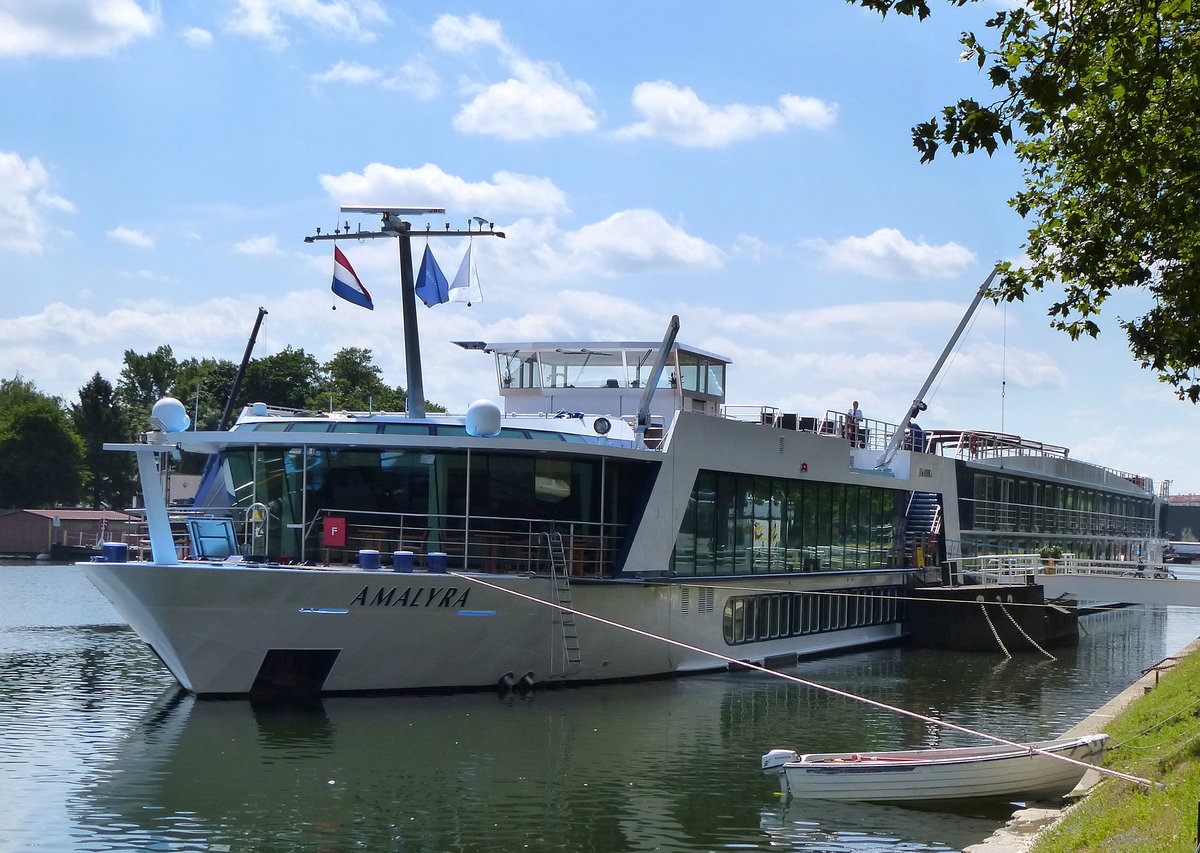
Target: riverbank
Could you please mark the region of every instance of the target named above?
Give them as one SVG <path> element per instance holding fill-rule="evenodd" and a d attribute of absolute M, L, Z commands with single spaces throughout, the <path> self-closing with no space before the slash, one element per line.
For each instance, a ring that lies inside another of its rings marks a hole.
<path fill-rule="evenodd" d="M 1146 793 L 1125 782 L 1110 780 L 1093 770 L 1085 774 L 1074 794 L 1082 798 L 1063 808 L 1027 808 L 1017 811 L 1006 825 L 983 842 L 967 847 L 963 853 L 1067 853 L 1097 849 L 1100 841 L 1106 850 L 1194 850 L 1197 791 L 1200 786 L 1200 769 L 1195 760 L 1196 712 L 1200 704 L 1194 687 L 1200 672 L 1199 638 L 1157 668 L 1149 672 L 1063 735 L 1074 736 L 1106 731 L 1110 734 L 1112 750 L 1104 766 L 1164 782 L 1165 788 Z M 1132 742 L 1151 731 L 1155 732 L 1155 745 Z M 1170 722 L 1188 734 L 1178 738 L 1162 726 Z"/>

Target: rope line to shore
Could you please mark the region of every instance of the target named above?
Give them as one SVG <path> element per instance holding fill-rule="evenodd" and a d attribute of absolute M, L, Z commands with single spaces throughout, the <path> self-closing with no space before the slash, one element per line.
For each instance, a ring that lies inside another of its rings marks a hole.
<path fill-rule="evenodd" d="M 991 619 L 986 606 L 983 602 L 978 602 L 984 619 L 997 643 L 1007 659 L 1011 659 L 1012 655 L 1008 650 L 1000 636 Z"/>
<path fill-rule="evenodd" d="M 543 599 L 489 582 L 475 575 L 469 575 L 449 571 L 447 574 L 529 602 L 680 648 L 712 657 L 738 667 L 751 670 L 917 720 L 923 723 L 934 725 L 1027 751 L 1031 754 L 1040 754 L 1109 776 L 1150 788 L 1156 785 L 1151 780 L 1105 768 L 1026 744 L 982 732 L 951 722 L 931 717 L 906 709 L 756 664 L 666 637 L 609 619 L 584 612 L 568 606 Z"/>
<path fill-rule="evenodd" d="M 1146 746 L 1135 746 L 1131 745 L 1133 740 L 1144 736 L 1151 733 L 1177 718 L 1191 711 L 1200 704 L 1200 698 L 1181 709 L 1148 727 L 1122 743 L 1114 745 L 1113 749 L 1121 748 L 1136 749 L 1153 749 L 1158 748 L 1162 744 L 1154 744 Z M 1200 734 L 1200 727 L 1196 730 Z"/>
<path fill-rule="evenodd" d="M 1009 620 L 1017 631 L 1035 648 L 1045 656 L 1053 661 L 1058 658 L 1044 648 L 1034 640 L 1017 621 L 1013 615 L 1007 610 L 1005 604 L 997 602 L 1000 609 Z M 979 602 L 984 609 L 986 616 L 986 604 L 983 602 Z"/>

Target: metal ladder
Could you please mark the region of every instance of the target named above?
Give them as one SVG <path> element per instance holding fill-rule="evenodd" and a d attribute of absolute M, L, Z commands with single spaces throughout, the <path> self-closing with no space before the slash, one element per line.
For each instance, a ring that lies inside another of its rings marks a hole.
<path fill-rule="evenodd" d="M 561 533 L 554 531 L 542 534 L 549 557 L 551 579 L 556 604 L 561 607 L 572 608 L 572 594 L 564 544 Z M 564 665 L 562 671 L 552 674 L 560 677 L 578 673 L 582 670 L 580 647 L 574 613 L 561 609 L 558 621 L 561 627 L 564 653 Z"/>

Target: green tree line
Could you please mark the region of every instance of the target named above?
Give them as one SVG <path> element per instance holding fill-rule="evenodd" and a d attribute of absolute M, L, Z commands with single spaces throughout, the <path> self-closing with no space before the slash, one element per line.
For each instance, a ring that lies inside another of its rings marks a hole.
<path fill-rule="evenodd" d="M 196 429 L 211 430 L 229 426 L 220 423 L 237 373 L 237 365 L 225 359 L 177 359 L 170 346 L 162 346 L 149 353 L 125 350 L 122 370 L 114 383 L 97 372 L 79 391 L 76 403 L 44 393 L 20 376 L 0 380 L 0 509 L 21 508 L 79 507 L 126 509 L 138 488 L 130 455 L 102 450 L 105 443 L 133 442 L 150 427 L 149 417 L 153 403 L 167 395 L 184 402 Z M 302 349 L 289 347 L 278 353 L 249 361 L 230 414 L 231 420 L 245 405 L 258 401 L 296 409 L 403 411 L 407 401 L 405 388 L 386 384 L 369 348 L 344 348 L 323 364 Z M 445 410 L 433 403 L 430 410 Z"/>

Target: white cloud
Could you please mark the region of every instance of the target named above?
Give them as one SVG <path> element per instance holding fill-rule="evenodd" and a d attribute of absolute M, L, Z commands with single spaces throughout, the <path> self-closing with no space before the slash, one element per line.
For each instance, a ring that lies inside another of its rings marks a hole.
<path fill-rule="evenodd" d="M 311 75 L 310 80 L 315 84 L 322 85 L 334 83 L 340 83 L 358 85 L 376 82 L 382 78 L 382 72 L 357 62 L 339 61 L 327 71 Z"/>
<path fill-rule="evenodd" d="M 155 244 L 153 239 L 144 232 L 124 226 L 119 226 L 107 232 L 107 236 L 111 239 L 138 248 L 153 248 Z"/>
<path fill-rule="evenodd" d="M 755 262 L 760 262 L 767 257 L 777 255 L 779 251 L 759 238 L 749 234 L 740 234 L 735 237 L 732 248 L 732 254 L 747 258 Z"/>
<path fill-rule="evenodd" d="M 153 35 L 159 27 L 159 10 L 146 11 L 135 0 L 57 0 L 53 2 L 21 0 L 0 0 L 0 58 L 45 55 L 60 57 L 105 56 L 113 53 L 136 39 Z"/>
<path fill-rule="evenodd" d="M 51 177 L 37 157 L 25 160 L 15 153 L 0 151 L 0 250 L 26 254 L 41 254 L 49 231 L 46 219 L 49 214 L 74 212 L 74 206 L 67 200 L 51 192 Z"/>
<path fill-rule="evenodd" d="M 481 45 L 492 45 L 507 54 L 511 49 L 503 37 L 500 23 L 474 14 L 464 18 L 444 13 L 435 21 L 430 31 L 437 47 L 446 52 L 463 52 Z"/>
<path fill-rule="evenodd" d="M 955 242 L 933 245 L 923 241 L 915 242 L 907 238 L 898 229 L 882 228 L 865 237 L 846 237 L 831 244 L 823 241 L 809 241 L 806 245 L 820 253 L 825 264 L 832 269 L 847 270 L 879 278 L 921 277 L 950 278 L 961 275 L 976 263 L 976 254 Z"/>
<path fill-rule="evenodd" d="M 431 100 L 438 95 L 441 89 L 441 80 L 424 57 L 415 57 L 401 67 L 397 73 L 383 80 L 382 84 L 385 88 L 409 94 L 423 101 Z"/>
<path fill-rule="evenodd" d="M 452 15 L 441 15 L 435 22 L 431 31 L 435 45 L 444 52 L 461 53 L 484 45 L 497 49 L 501 64 L 511 76 L 500 83 L 472 85 L 465 88 L 473 97 L 454 118 L 453 126 L 462 133 L 491 136 L 512 140 L 526 140 L 593 131 L 599 123 L 596 114 L 586 103 L 593 95 L 586 84 L 569 79 L 557 65 L 529 60 L 505 40 L 499 23 L 476 15 L 463 18 Z"/>
<path fill-rule="evenodd" d="M 657 212 L 650 210 L 629 210 L 616 213 L 601 222 L 585 226 L 565 236 L 562 242 L 575 263 L 602 274 L 614 275 L 635 269 L 639 271 L 662 269 L 713 269 L 722 266 L 723 256 L 717 248 L 669 223 Z"/>
<path fill-rule="evenodd" d="M 182 31 L 181 36 L 188 45 L 195 48 L 206 48 L 211 46 L 213 42 L 213 37 L 210 31 L 197 27 L 189 27 Z"/>
<path fill-rule="evenodd" d="M 284 254 L 278 245 L 278 237 L 274 235 L 252 237 L 234 244 L 233 249 L 236 253 L 253 256 L 279 256 Z"/>
<path fill-rule="evenodd" d="M 369 27 L 375 24 L 387 23 L 389 19 L 382 5 L 374 0 L 236 0 L 236 7 L 226 25 L 230 32 L 262 40 L 273 49 L 282 49 L 288 45 L 288 20 L 297 21 L 308 25 L 313 31 L 362 42 L 373 41 L 377 36 Z"/>
<path fill-rule="evenodd" d="M 688 147 L 721 147 L 768 133 L 777 133 L 796 126 L 822 130 L 835 122 L 837 106 L 812 98 L 788 94 L 780 97 L 777 106 L 752 106 L 737 104 L 714 106 L 704 103 L 691 88 L 682 88 L 668 81 L 642 82 L 635 88 L 632 98 L 633 107 L 643 116 L 643 121 L 619 129 L 615 134 L 620 138 L 657 138 Z"/>
<path fill-rule="evenodd" d="M 350 205 L 366 205 L 443 207 L 460 211 L 462 216 L 485 215 L 495 219 L 499 213 L 559 213 L 567 208 L 565 194 L 548 179 L 503 172 L 494 173 L 490 182 L 469 182 L 460 177 L 446 173 L 436 165 L 428 163 L 416 169 L 395 167 L 373 162 L 360 173 L 349 172 L 338 175 L 321 175 L 321 185 L 336 203 Z"/>
<path fill-rule="evenodd" d="M 441 86 L 440 78 L 423 57 L 416 57 L 403 65 L 396 73 L 390 76 L 383 71 L 357 62 L 340 61 L 326 71 L 311 75 L 310 80 L 315 86 L 334 84 L 357 85 L 377 85 L 385 89 L 411 95 L 421 100 L 431 100 L 439 93 Z"/>
<path fill-rule="evenodd" d="M 528 140 L 593 131 L 597 125 L 596 113 L 582 101 L 588 90 L 580 84 L 564 84 L 552 79 L 547 69 L 529 64 L 523 67 L 521 75 L 487 87 L 478 93 L 454 118 L 453 126 L 462 133 L 484 135 L 510 140 Z"/>

